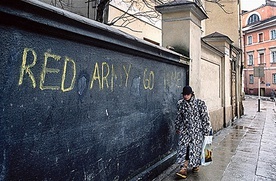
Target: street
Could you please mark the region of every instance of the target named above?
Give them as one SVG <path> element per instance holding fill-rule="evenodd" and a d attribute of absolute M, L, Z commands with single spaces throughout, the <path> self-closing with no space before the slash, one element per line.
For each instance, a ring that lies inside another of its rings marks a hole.
<path fill-rule="evenodd" d="M 199 173 L 193 173 L 189 168 L 188 173 L 188 177 L 185 179 L 179 179 L 175 174 L 179 169 L 177 164 L 173 165 L 156 178 L 153 181 L 187 180 L 188 181 L 265 181 L 269 181 L 276 180 L 276 123 L 275 102 L 270 101 L 269 98 L 261 99 L 260 106 L 260 112 L 258 112 L 258 99 L 254 96 L 247 96 L 243 102 L 245 114 L 239 119 L 235 120 L 232 125 L 220 131 L 214 135 L 213 144 L 213 163 L 208 166 L 201 166 Z"/>

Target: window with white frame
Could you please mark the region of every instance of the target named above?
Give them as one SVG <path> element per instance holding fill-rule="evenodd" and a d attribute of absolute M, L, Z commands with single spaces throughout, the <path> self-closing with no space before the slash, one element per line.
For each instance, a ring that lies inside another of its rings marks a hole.
<path fill-rule="evenodd" d="M 264 56 L 265 58 L 264 53 L 265 52 L 260 52 L 259 55 L 259 64 L 262 65 L 265 63 Z"/>
<path fill-rule="evenodd" d="M 248 19 L 247 24 L 249 25 L 257 22 L 261 20 L 260 19 L 258 15 L 256 14 L 252 14 Z"/>
<path fill-rule="evenodd" d="M 250 74 L 249 77 L 249 82 L 250 84 L 254 84 L 254 78 L 253 74 Z"/>
<path fill-rule="evenodd" d="M 252 36 L 248 36 L 247 39 L 247 44 L 250 45 L 253 43 L 253 39 Z"/>
<path fill-rule="evenodd" d="M 276 38 L 276 30 L 275 29 L 270 31 L 271 33 L 271 40 L 275 40 Z"/>
<path fill-rule="evenodd" d="M 271 61 L 269 62 L 273 63 L 276 63 L 276 48 L 275 50 L 271 50 Z"/>
<path fill-rule="evenodd" d="M 263 33 L 259 33 L 258 36 L 259 42 L 263 42 L 264 40 L 263 41 L 264 38 Z"/>
<path fill-rule="evenodd" d="M 254 54 L 250 53 L 248 55 L 248 63 L 249 67 L 251 64 L 252 66 L 254 62 L 253 61 L 253 55 Z"/>
<path fill-rule="evenodd" d="M 276 74 L 272 74 L 272 80 L 273 84 L 276 84 Z"/>

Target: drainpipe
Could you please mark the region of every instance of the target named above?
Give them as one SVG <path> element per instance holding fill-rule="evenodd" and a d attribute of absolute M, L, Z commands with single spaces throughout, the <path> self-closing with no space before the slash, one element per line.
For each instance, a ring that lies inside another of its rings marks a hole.
<path fill-rule="evenodd" d="M 239 66 L 239 82 L 238 86 L 239 90 L 238 91 L 239 101 L 239 105 L 238 109 L 239 113 L 238 114 L 238 118 L 240 118 L 243 113 L 243 101 L 242 103 L 244 92 L 243 85 L 244 85 L 242 81 L 246 79 L 243 79 L 244 74 L 243 71 L 243 60 L 244 56 L 243 52 L 244 52 L 243 40 L 242 23 L 242 18 L 241 11 L 242 13 L 241 6 L 241 2 L 242 1 L 238 0 L 239 6 L 239 39 L 240 37 L 239 47 L 241 50 L 240 54 L 240 58 L 238 62 Z"/>
<path fill-rule="evenodd" d="M 226 109 L 225 104 L 226 106 L 225 101 L 226 101 L 225 98 L 225 94 L 226 96 L 225 91 L 225 55 L 223 59 L 222 57 L 222 69 L 223 67 L 222 76 L 222 85 L 221 83 L 222 87 L 222 98 L 223 114 L 223 126 L 225 129 L 226 125 Z"/>

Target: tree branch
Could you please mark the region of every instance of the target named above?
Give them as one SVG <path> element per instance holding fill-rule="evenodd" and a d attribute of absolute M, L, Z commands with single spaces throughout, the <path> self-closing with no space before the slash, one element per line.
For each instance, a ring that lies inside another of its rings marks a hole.
<path fill-rule="evenodd" d="M 224 5 L 219 2 L 222 0 L 206 0 L 206 2 L 214 3 L 218 5 L 226 14 L 233 14 L 233 12 L 229 12 L 225 10 Z"/>

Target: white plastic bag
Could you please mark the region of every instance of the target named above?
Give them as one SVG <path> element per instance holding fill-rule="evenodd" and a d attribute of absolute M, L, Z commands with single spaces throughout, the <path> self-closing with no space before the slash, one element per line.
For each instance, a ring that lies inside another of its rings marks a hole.
<path fill-rule="evenodd" d="M 206 166 L 212 163 L 212 140 L 213 136 L 206 136 L 205 135 L 203 144 L 202 148 L 201 161 L 201 165 Z"/>

